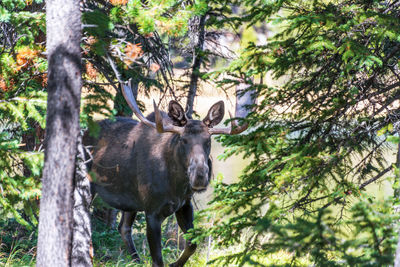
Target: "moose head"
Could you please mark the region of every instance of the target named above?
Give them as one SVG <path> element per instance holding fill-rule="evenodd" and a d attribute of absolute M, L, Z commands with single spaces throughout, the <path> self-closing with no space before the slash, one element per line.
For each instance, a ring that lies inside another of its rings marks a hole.
<path fill-rule="evenodd" d="M 149 119 L 145 118 L 139 109 L 129 86 L 123 84 L 123 94 L 128 104 L 134 113 L 140 120 L 143 124 L 156 129 L 158 133 L 173 133 L 177 136 L 172 140 L 178 143 L 175 150 L 186 171 L 192 190 L 196 192 L 200 192 L 206 190 L 211 177 L 212 165 L 209 157 L 211 148 L 211 135 L 220 134 L 237 134 L 242 132 L 247 129 L 248 125 L 244 124 L 240 126 L 235 123 L 235 121 L 231 120 L 231 127 L 223 128 L 213 128 L 222 121 L 225 111 L 224 102 L 220 101 L 211 106 L 206 116 L 202 121 L 198 120 L 188 119 L 182 106 L 177 102 L 173 100 L 169 102 L 167 116 L 159 110 L 155 102 L 153 100 L 155 122 L 150 121 Z"/>

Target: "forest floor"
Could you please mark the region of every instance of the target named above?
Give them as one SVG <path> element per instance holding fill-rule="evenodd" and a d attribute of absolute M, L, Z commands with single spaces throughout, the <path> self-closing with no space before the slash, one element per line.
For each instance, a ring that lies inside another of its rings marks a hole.
<path fill-rule="evenodd" d="M 92 239 L 94 251 L 94 256 L 93 260 L 94 266 L 100 267 L 107 266 L 111 267 L 118 266 L 151 266 L 151 259 L 147 245 L 144 223 L 141 219 L 139 214 L 139 220 L 133 229 L 133 236 L 136 247 L 143 262 L 139 264 L 134 263 L 128 254 L 116 227 L 111 228 L 101 221 L 96 218 L 92 219 L 93 233 Z M 37 239 L 37 230 L 29 230 L 19 225 L 15 221 L 11 220 L 0 226 L 0 266 L 10 267 L 13 266 L 35 266 L 36 247 Z M 186 265 L 189 267 L 212 266 L 238 266 L 238 264 L 231 264 L 227 265 L 216 262 L 210 262 L 217 257 L 239 251 L 242 247 L 237 246 L 226 249 L 218 249 L 213 246 L 213 241 L 200 244 L 195 254 L 189 260 Z M 170 234 L 167 223 L 164 223 L 163 248 L 163 256 L 165 263 L 169 264 L 175 261 L 182 251 L 178 246 L 182 248 Z M 282 252 L 271 254 L 257 260 L 261 262 L 266 266 L 283 266 L 291 264 L 291 254 L 283 251 Z M 310 262 L 306 259 L 296 263 L 296 266 L 309 266 Z"/>

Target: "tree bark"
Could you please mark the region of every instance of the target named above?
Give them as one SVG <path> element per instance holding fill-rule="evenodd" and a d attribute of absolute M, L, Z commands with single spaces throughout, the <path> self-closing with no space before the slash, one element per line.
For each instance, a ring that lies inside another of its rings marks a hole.
<path fill-rule="evenodd" d="M 71 266 L 72 233 L 73 219 L 73 182 L 77 145 L 77 140 L 79 133 L 79 120 L 81 85 L 81 60 L 80 51 L 81 25 L 79 5 L 79 0 L 47 0 L 46 4 L 48 69 L 48 98 L 46 123 L 45 156 L 42 184 L 42 195 L 40 203 L 39 232 L 38 241 L 37 266 L 49 266 L 54 267 Z"/>
<path fill-rule="evenodd" d="M 196 34 L 197 32 L 196 40 L 197 42 L 193 49 L 194 59 L 191 76 L 190 77 L 189 91 L 188 93 L 186 107 L 186 114 L 189 119 L 192 119 L 194 101 L 197 91 L 199 75 L 201 65 L 203 58 L 203 50 L 205 38 L 205 24 L 206 14 L 199 17 L 195 16 L 190 22 L 192 28 L 198 28 Z M 195 37 L 190 37 L 193 38 Z"/>
<path fill-rule="evenodd" d="M 77 147 L 78 151 L 75 175 L 74 205 L 73 212 L 73 223 L 72 254 L 71 262 L 73 267 L 86 266 L 92 266 L 93 251 L 91 239 L 90 206 L 91 201 L 90 182 L 87 178 L 88 173 L 87 171 L 85 153 L 82 141 L 82 135 L 80 135 L 78 139 L 78 145 Z"/>

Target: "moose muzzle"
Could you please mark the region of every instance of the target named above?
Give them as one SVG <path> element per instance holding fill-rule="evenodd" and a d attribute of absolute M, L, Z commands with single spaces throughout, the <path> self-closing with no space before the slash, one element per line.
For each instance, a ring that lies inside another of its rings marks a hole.
<path fill-rule="evenodd" d="M 207 187 L 210 179 L 209 174 L 209 170 L 208 161 L 203 151 L 203 153 L 192 153 L 194 154 L 190 159 L 189 165 L 188 168 L 188 173 L 191 186 L 193 190 L 197 192 L 206 190 Z"/>

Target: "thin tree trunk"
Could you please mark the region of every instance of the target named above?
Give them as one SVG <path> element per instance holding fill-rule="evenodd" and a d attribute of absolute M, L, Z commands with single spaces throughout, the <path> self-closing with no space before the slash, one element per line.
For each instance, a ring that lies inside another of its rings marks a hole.
<path fill-rule="evenodd" d="M 37 266 L 49 266 L 54 267 L 71 266 L 72 233 L 73 219 L 73 182 L 77 145 L 77 140 L 79 133 L 79 119 L 81 84 L 81 60 L 80 51 L 81 25 L 79 5 L 79 0 L 47 0 L 46 4 L 48 69 L 48 98 L 46 123 L 45 158 L 42 183 L 42 195 L 40 203 L 39 232 L 38 241 Z"/>
<path fill-rule="evenodd" d="M 82 135 L 80 135 L 78 139 L 78 145 L 77 147 L 78 151 L 75 175 L 74 205 L 73 212 L 73 220 L 74 222 L 72 244 L 72 266 L 76 267 L 83 266 L 92 266 L 93 251 L 91 239 L 90 206 L 91 201 L 90 182 L 87 178 L 88 173 L 87 171 L 85 154 L 82 142 Z"/>
<path fill-rule="evenodd" d="M 195 24 L 189 26 L 196 28 L 198 27 L 197 31 L 195 31 L 196 37 L 189 37 L 191 38 L 195 38 L 197 42 L 194 47 L 194 51 L 193 52 L 194 56 L 194 60 L 193 64 L 192 71 L 190 78 L 189 90 L 187 98 L 186 109 L 186 114 L 188 118 L 192 119 L 194 100 L 197 92 L 198 82 L 200 72 L 200 68 L 203 60 L 203 50 L 205 38 L 205 24 L 206 14 L 199 17 L 195 17 L 191 20 L 190 24 Z M 196 19 L 199 20 L 197 23 Z"/>
<path fill-rule="evenodd" d="M 400 267 L 400 232 L 399 234 L 397 246 L 395 257 L 394 267 Z M 399 142 L 398 147 L 397 157 L 396 166 L 398 168 L 400 168 L 400 144 Z M 397 199 L 399 199 L 400 198 L 400 194 L 399 189 L 396 189 L 394 193 L 394 197 Z M 397 214 L 398 213 L 400 212 L 400 207 L 395 205 L 394 210 Z M 400 177 L 396 177 L 396 179 L 400 180 Z"/>

